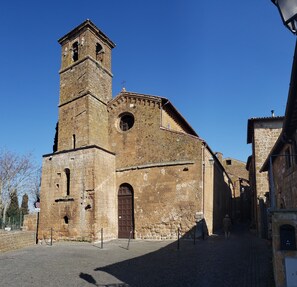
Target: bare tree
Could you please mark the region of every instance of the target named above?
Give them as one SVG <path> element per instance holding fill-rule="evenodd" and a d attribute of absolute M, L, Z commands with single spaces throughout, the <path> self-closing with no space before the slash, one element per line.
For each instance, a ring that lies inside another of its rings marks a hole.
<path fill-rule="evenodd" d="M 30 154 L 20 156 L 16 154 L 6 150 L 2 150 L 0 153 L 0 212 L 1 210 L 0 216 L 2 215 L 3 220 L 4 224 L 6 220 L 6 213 L 8 208 L 10 204 L 11 197 L 13 193 L 17 193 L 17 196 L 21 196 L 26 193 L 32 193 L 32 187 L 33 177 L 36 172 L 36 168 L 34 163 Z"/>
<path fill-rule="evenodd" d="M 40 167 L 36 169 L 34 175 L 33 174 L 33 179 L 31 187 L 32 193 L 32 203 L 35 203 L 40 200 L 40 194 L 41 180 L 42 168 Z"/>

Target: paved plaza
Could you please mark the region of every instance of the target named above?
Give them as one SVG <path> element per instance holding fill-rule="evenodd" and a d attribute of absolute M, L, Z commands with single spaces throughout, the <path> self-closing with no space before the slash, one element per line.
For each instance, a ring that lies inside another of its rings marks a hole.
<path fill-rule="evenodd" d="M 184 286 L 218 287 L 222 286 L 259 287 L 273 287 L 271 249 L 268 242 L 258 238 L 243 225 L 237 225 L 233 229 L 230 239 L 226 240 L 222 234 L 209 237 L 205 240 L 197 240 L 195 246 L 193 241 L 182 239 L 178 250 L 176 241 L 169 241 L 131 240 L 128 250 L 128 240 L 115 240 L 104 244 L 102 249 L 100 244 L 62 242 L 56 243 L 51 246 L 45 244 L 10 252 L 0 253 L 0 286 L 6 287 L 75 286 L 143 287 L 166 286 Z"/>

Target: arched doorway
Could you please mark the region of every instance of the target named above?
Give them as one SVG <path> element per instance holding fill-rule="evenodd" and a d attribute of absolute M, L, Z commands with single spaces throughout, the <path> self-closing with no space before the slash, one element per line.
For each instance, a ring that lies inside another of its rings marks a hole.
<path fill-rule="evenodd" d="M 118 237 L 121 238 L 129 238 L 130 234 L 131 230 L 132 231 L 131 238 L 133 238 L 134 234 L 134 215 L 133 194 L 133 190 L 132 186 L 126 183 L 125 183 L 121 185 L 120 185 L 118 193 Z"/>

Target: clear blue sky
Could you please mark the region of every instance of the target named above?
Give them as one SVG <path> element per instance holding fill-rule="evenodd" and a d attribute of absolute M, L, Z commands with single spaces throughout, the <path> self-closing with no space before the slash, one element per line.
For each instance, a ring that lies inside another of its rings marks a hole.
<path fill-rule="evenodd" d="M 108 0 L 69 1 L 11 0 L 0 2 L 0 91 L 1 95 L 0 116 L 0 147 L 22 154 L 32 152 L 36 160 L 41 162 L 42 154 L 51 153 L 58 114 L 60 50 L 57 40 L 86 19 L 92 20 L 117 45 L 113 52 L 112 70 L 114 75 L 113 86 L 113 96 L 120 92 L 123 80 L 128 91 L 156 95 L 168 98 L 201 137 L 209 144 L 213 151 L 220 151 L 226 156 L 245 161 L 251 153 L 251 146 L 246 144 L 247 120 L 252 117 L 268 117 L 273 108 L 277 116 L 284 114 L 289 86 L 295 39 L 283 25 L 276 9 L 270 0 L 239 1 L 235 0 L 224 1 L 174 0 Z"/>

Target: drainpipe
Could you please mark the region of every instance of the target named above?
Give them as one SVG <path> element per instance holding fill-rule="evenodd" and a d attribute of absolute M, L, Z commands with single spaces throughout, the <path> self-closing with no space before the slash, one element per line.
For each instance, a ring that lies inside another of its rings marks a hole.
<path fill-rule="evenodd" d="M 272 209 L 276 208 L 275 207 L 275 191 L 274 182 L 273 173 L 272 158 L 272 154 L 269 159 L 269 174 L 270 190 L 270 204 Z"/>
<path fill-rule="evenodd" d="M 202 208 L 203 216 L 205 219 L 205 144 L 203 141 L 202 146 L 202 176 Z"/>

